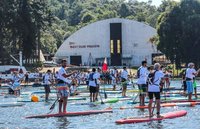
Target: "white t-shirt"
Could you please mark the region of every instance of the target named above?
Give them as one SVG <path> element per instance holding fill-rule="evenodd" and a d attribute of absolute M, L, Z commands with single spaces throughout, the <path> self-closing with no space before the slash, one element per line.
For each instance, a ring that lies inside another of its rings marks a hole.
<path fill-rule="evenodd" d="M 139 72 L 140 75 L 137 81 L 137 84 L 146 84 L 147 82 L 147 78 L 149 74 L 149 70 L 148 72 L 147 67 L 143 67 L 143 66 L 138 69 L 140 69 Z"/>
<path fill-rule="evenodd" d="M 155 72 L 153 84 L 149 84 L 148 88 L 148 92 L 160 92 L 160 82 L 163 77 L 164 77 L 164 73 L 160 70 Z"/>
<path fill-rule="evenodd" d="M 128 78 L 128 72 L 125 70 L 123 70 L 121 74 L 121 77 L 127 80 Z"/>
<path fill-rule="evenodd" d="M 52 75 L 51 74 L 47 74 L 47 72 L 44 76 L 44 84 L 46 85 L 50 85 L 51 84 L 50 80 L 52 80 Z"/>
<path fill-rule="evenodd" d="M 188 78 L 192 79 L 196 76 L 194 75 L 196 72 L 196 70 L 192 68 L 187 68 L 186 71 L 186 78 Z"/>
<path fill-rule="evenodd" d="M 58 79 L 59 79 L 69 84 L 72 82 L 72 81 L 64 77 L 63 74 L 67 74 L 64 68 L 62 67 L 61 67 L 58 72 Z"/>
<path fill-rule="evenodd" d="M 92 74 L 93 74 L 93 78 L 94 80 L 89 80 L 89 86 L 91 86 L 96 87 L 97 85 L 95 81 L 96 80 L 94 79 L 98 79 L 98 75 L 95 73 L 89 73 Z M 89 76 L 90 76 L 91 75 L 89 75 Z"/>
<path fill-rule="evenodd" d="M 95 75 L 97 78 L 97 84 L 100 84 L 100 75 L 102 75 L 98 72 L 96 72 Z"/>

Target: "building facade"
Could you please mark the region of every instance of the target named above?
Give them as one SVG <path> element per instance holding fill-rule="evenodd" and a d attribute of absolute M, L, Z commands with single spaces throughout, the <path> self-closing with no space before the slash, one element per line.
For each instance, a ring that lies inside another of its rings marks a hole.
<path fill-rule="evenodd" d="M 158 52 L 155 45 L 150 42 L 150 38 L 156 35 L 156 30 L 148 25 L 136 21 L 124 19 L 116 18 L 99 21 L 88 25 L 82 28 L 73 34 L 67 39 L 64 42 L 60 47 L 56 53 L 55 56 L 56 61 L 64 58 L 67 59 L 70 64 L 75 65 L 101 65 L 106 56 L 109 65 L 114 66 L 139 66 L 142 60 L 147 60 L 148 64 L 152 64 L 152 55 Z"/>

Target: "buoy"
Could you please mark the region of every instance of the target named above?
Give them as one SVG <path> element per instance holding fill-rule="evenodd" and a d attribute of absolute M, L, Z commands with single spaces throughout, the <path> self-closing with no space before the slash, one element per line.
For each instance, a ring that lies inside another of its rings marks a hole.
<path fill-rule="evenodd" d="M 39 97 L 35 95 L 34 94 L 31 98 L 31 101 L 35 102 L 39 102 Z"/>

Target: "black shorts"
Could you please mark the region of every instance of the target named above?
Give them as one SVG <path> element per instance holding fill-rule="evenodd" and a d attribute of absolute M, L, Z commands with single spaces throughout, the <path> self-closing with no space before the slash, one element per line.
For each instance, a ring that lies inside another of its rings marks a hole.
<path fill-rule="evenodd" d="M 48 85 L 44 85 L 45 93 L 47 94 L 51 92 L 50 90 L 50 86 Z"/>
<path fill-rule="evenodd" d="M 160 99 L 160 92 L 148 92 L 149 99 L 153 99 L 153 96 L 155 96 L 156 100 L 159 99 Z"/>
<path fill-rule="evenodd" d="M 140 91 L 140 93 L 147 92 L 147 85 L 145 84 L 138 84 L 138 88 Z"/>
<path fill-rule="evenodd" d="M 86 81 L 86 85 L 89 85 L 89 81 Z"/>
<path fill-rule="evenodd" d="M 96 87 L 90 86 L 89 89 L 90 93 L 96 93 Z"/>
<path fill-rule="evenodd" d="M 186 81 L 183 81 L 183 85 L 184 93 L 187 89 Z"/>
<path fill-rule="evenodd" d="M 98 84 L 97 84 L 96 88 L 96 92 L 99 92 L 99 88 L 100 88 Z"/>

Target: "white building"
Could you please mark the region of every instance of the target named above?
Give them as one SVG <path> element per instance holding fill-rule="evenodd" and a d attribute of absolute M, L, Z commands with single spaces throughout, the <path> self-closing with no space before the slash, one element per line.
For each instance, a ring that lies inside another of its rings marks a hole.
<path fill-rule="evenodd" d="M 68 63 L 76 65 L 101 65 L 105 57 L 107 57 L 109 65 L 118 66 L 124 65 L 131 66 L 137 66 L 141 65 L 141 60 L 147 60 L 148 64 L 152 64 L 152 56 L 157 53 L 156 46 L 152 45 L 148 40 L 156 34 L 156 30 L 150 26 L 136 21 L 124 19 L 116 18 L 109 19 L 100 21 L 88 25 L 82 28 L 76 32 L 67 39 L 63 43 L 58 50 L 55 55 L 57 61 L 64 58 L 68 60 Z"/>

